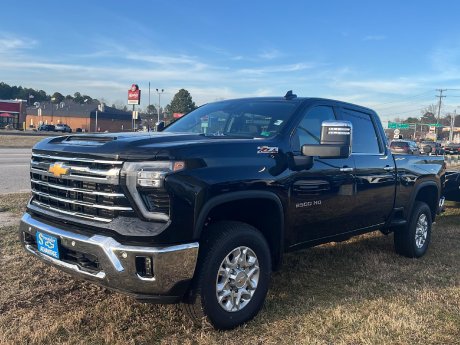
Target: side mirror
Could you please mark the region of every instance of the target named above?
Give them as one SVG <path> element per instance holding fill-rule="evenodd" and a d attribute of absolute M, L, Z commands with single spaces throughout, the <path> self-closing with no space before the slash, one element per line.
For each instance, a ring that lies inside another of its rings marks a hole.
<path fill-rule="evenodd" d="M 156 130 L 157 132 L 161 132 L 165 127 L 165 122 L 163 121 L 159 121 L 161 122 L 157 122 L 156 125 Z"/>
<path fill-rule="evenodd" d="M 321 158 L 346 158 L 350 156 L 351 152 L 352 124 L 348 121 L 324 121 L 322 123 L 320 144 L 307 144 L 302 146 L 302 154 L 306 156 L 318 156 Z"/>

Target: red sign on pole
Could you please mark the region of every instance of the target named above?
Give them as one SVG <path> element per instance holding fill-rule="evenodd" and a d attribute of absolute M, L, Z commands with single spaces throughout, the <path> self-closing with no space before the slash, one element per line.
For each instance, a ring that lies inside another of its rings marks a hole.
<path fill-rule="evenodd" d="M 137 84 L 132 84 L 131 88 L 132 89 L 128 90 L 128 104 L 140 105 L 141 95 L 141 91 L 138 86 Z"/>

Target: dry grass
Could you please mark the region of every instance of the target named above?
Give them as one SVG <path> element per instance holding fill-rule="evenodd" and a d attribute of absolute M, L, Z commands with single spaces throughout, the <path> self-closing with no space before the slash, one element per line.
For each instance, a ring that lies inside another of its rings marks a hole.
<path fill-rule="evenodd" d="M 218 332 L 206 325 L 202 328 L 193 327 L 175 306 L 147 305 L 88 283 L 75 280 L 25 254 L 16 240 L 17 226 L 0 226 L 0 273 L 1 279 L 0 312 L 0 344 L 42 344 L 46 343 L 69 344 L 260 344 L 460 344 L 460 209 L 450 204 L 446 213 L 438 219 L 428 254 L 422 259 L 414 260 L 397 256 L 393 251 L 392 237 L 375 233 L 364 235 L 343 243 L 325 245 L 286 255 L 282 271 L 274 273 L 268 298 L 262 311 L 255 320 L 233 331 Z M 28 196 L 1 196 L 0 208 L 19 216 Z"/>
<path fill-rule="evenodd" d="M 46 136 L 24 135 L 0 135 L 0 148 L 10 147 L 19 148 L 30 148 L 36 143 L 41 140 L 45 138 Z"/>

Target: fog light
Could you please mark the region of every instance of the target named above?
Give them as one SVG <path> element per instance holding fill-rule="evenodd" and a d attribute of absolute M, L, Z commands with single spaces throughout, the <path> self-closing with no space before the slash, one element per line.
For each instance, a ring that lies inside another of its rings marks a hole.
<path fill-rule="evenodd" d="M 153 261 L 151 257 L 147 256 L 137 256 L 136 259 L 136 270 L 138 275 L 143 278 L 153 278 Z"/>

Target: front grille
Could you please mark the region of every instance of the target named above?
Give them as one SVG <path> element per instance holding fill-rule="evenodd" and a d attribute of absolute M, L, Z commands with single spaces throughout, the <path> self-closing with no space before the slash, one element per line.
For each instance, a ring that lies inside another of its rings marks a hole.
<path fill-rule="evenodd" d="M 47 155 L 43 154 L 32 154 L 31 167 L 31 184 L 33 197 L 31 203 L 42 208 L 63 214 L 103 222 L 109 222 L 121 214 L 132 214 L 132 209 L 119 184 L 119 175 L 123 162 Z M 56 176 L 50 171 L 57 167 L 57 172 L 63 174 Z"/>

